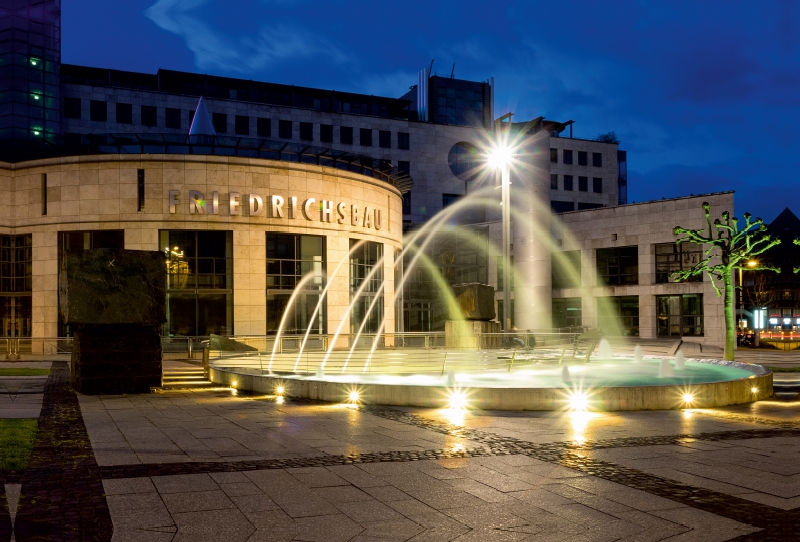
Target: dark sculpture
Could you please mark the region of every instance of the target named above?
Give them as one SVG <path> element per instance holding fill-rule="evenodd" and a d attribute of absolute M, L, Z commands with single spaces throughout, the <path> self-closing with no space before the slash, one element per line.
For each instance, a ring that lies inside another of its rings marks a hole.
<path fill-rule="evenodd" d="M 74 329 L 72 356 L 72 383 L 77 392 L 87 394 L 147 393 L 153 387 L 161 387 L 162 370 L 161 325 L 166 322 L 166 288 L 167 272 L 165 256 L 162 252 L 107 249 L 94 249 L 83 251 L 67 251 L 62 260 L 59 278 L 59 293 L 60 309 L 63 321 Z"/>
<path fill-rule="evenodd" d="M 495 319 L 496 314 L 495 310 L 494 287 L 477 283 L 468 283 L 453 286 L 454 294 L 459 305 L 464 319 L 468 320 L 489 321 Z"/>

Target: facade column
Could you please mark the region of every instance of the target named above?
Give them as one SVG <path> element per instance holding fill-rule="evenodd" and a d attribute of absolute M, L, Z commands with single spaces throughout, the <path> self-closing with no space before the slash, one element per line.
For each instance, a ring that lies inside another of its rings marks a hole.
<path fill-rule="evenodd" d="M 551 217 L 549 164 L 550 133 L 543 130 L 529 139 L 517 152 L 520 156 L 512 170 L 510 191 L 512 223 L 511 236 L 513 247 L 515 274 L 514 294 L 515 324 L 518 329 L 552 329 L 552 280 L 551 258 L 552 242 L 550 224 Z"/>
<path fill-rule="evenodd" d="M 241 335 L 262 336 L 266 334 L 266 232 L 261 230 L 233 229 L 233 330 L 235 335 Z"/>
<path fill-rule="evenodd" d="M 638 278 L 639 290 L 639 337 L 648 339 L 657 337 L 657 328 L 656 301 L 655 296 L 651 294 L 655 280 L 655 264 L 654 245 L 647 243 L 638 245 L 638 264 L 639 274 Z"/>
<path fill-rule="evenodd" d="M 394 346 L 394 335 L 395 331 L 401 331 L 396 328 L 395 283 L 395 247 L 385 242 L 382 247 L 384 252 L 383 269 L 384 287 L 383 291 L 384 303 L 384 326 L 383 330 L 384 336 L 384 342 L 386 346 Z"/>
<path fill-rule="evenodd" d="M 43 341 L 42 338 L 54 338 L 58 336 L 58 231 L 33 232 L 32 240 L 32 354 L 48 354 L 55 353 L 55 344 L 51 341 Z"/>
<path fill-rule="evenodd" d="M 341 324 L 340 334 L 345 338 L 337 340 L 335 348 L 344 348 L 349 346 L 348 334 L 350 333 L 350 317 L 347 311 L 350 303 L 349 280 L 350 276 L 349 261 L 349 237 L 345 235 L 326 236 L 326 257 L 327 279 L 329 286 L 326 298 L 327 332 L 329 336 L 333 336 Z"/>

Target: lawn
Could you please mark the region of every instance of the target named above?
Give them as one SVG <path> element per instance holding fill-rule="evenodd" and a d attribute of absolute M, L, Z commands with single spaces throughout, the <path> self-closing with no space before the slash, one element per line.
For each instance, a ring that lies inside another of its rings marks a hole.
<path fill-rule="evenodd" d="M 0 368 L 0 377 L 5 376 L 48 376 L 50 373 L 50 369 L 34 368 Z"/>
<path fill-rule="evenodd" d="M 38 424 L 38 419 L 0 419 L 0 471 L 21 471 L 27 466 L 36 437 Z"/>

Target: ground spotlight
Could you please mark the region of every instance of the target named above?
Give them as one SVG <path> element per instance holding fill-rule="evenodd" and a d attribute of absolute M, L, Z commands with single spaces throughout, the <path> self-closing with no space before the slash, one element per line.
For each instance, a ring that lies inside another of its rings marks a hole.
<path fill-rule="evenodd" d="M 467 408 L 467 396 L 463 391 L 459 390 L 453 390 L 449 393 L 448 402 L 448 407 L 451 409 L 461 410 Z"/>
<path fill-rule="evenodd" d="M 279 396 L 284 395 L 285 391 L 285 390 L 284 386 L 280 385 L 275 388 L 275 394 Z"/>
<path fill-rule="evenodd" d="M 753 387 L 752 386 L 751 391 L 753 394 L 757 394 L 759 390 L 757 387 Z"/>
<path fill-rule="evenodd" d="M 694 395 L 690 393 L 684 393 L 682 397 L 684 403 L 689 404 L 693 403 L 695 400 Z"/>
<path fill-rule="evenodd" d="M 578 390 L 572 391 L 569 395 L 568 402 L 570 410 L 577 411 L 586 411 L 589 406 L 589 397 L 587 393 L 583 391 Z"/>
<path fill-rule="evenodd" d="M 234 388 L 238 387 L 237 386 L 237 382 L 235 379 L 233 382 L 232 380 L 231 386 Z"/>
<path fill-rule="evenodd" d="M 351 390 L 348 394 L 348 401 L 351 403 L 358 403 L 360 399 L 360 395 L 358 391 L 354 390 Z"/>

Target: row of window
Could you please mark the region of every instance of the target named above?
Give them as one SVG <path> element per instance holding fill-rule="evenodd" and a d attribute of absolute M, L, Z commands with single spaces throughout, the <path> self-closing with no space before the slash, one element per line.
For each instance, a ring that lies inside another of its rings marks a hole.
<path fill-rule="evenodd" d="M 573 165 L 574 161 L 574 154 L 572 150 L 562 149 L 562 164 Z M 577 165 L 582 166 L 588 166 L 588 151 L 577 151 Z M 592 167 L 602 167 L 603 165 L 602 153 L 592 152 Z M 559 156 L 558 149 L 550 148 L 550 159 L 551 163 L 559 163 Z"/>
<path fill-rule="evenodd" d="M 674 295 L 656 296 L 656 329 L 658 337 L 704 336 L 703 294 L 686 294 L 684 295 Z M 639 336 L 639 296 L 597 297 L 598 309 L 598 325 L 605 334 Z M 553 327 L 558 328 L 582 327 L 582 298 L 561 298 L 553 300 Z"/>
<path fill-rule="evenodd" d="M 562 189 L 566 191 L 574 191 L 574 175 L 563 175 Z M 592 177 L 592 192 L 597 193 L 603 193 L 603 183 L 602 178 L 596 177 Z M 589 178 L 586 176 L 578 176 L 578 191 L 588 192 L 589 188 Z M 558 190 L 559 188 L 559 178 L 558 174 L 551 174 L 551 189 Z"/>
<path fill-rule="evenodd" d="M 393 148 L 392 132 L 387 130 L 375 130 L 367 128 L 360 128 L 357 133 L 359 146 Z M 298 139 L 306 141 L 314 141 L 314 123 L 298 122 L 298 136 L 294 135 L 294 121 L 286 120 L 278 120 L 278 137 L 282 139 Z M 109 122 L 108 105 L 107 101 L 90 100 L 90 121 Z M 114 122 L 121 124 L 133 124 L 133 104 L 117 102 L 115 106 L 115 115 Z M 182 122 L 183 110 L 175 108 L 165 108 L 164 126 L 170 129 L 184 129 Z M 233 115 L 233 134 L 247 136 L 251 135 L 251 117 L 244 115 Z M 64 118 L 81 119 L 81 100 L 77 98 L 64 98 Z M 141 105 L 141 124 L 150 127 L 158 127 L 157 109 L 155 106 Z M 229 133 L 229 115 L 225 113 L 212 113 L 212 121 L 215 131 L 219 134 Z M 272 137 L 272 118 L 256 117 L 256 137 Z M 356 133 L 354 127 L 338 126 L 339 144 L 354 145 Z M 334 143 L 334 125 L 319 124 L 319 141 L 326 143 Z M 410 134 L 405 132 L 397 132 L 395 145 L 398 150 L 410 150 Z M 188 111 L 190 125 L 194 112 Z"/>
<path fill-rule="evenodd" d="M 596 249 L 596 270 L 598 278 L 606 285 L 614 286 L 637 285 L 639 280 L 638 251 L 637 246 Z M 673 282 L 672 273 L 693 268 L 703 257 L 702 245 L 691 243 L 666 243 L 655 245 L 656 283 L 660 284 Z M 552 288 L 577 288 L 581 286 L 581 262 L 580 251 L 570 251 L 554 252 L 552 256 Z M 496 261 L 497 267 L 497 290 L 503 290 L 502 274 L 503 260 L 499 256 Z M 702 282 L 702 274 L 690 278 L 687 282 Z M 511 287 L 513 290 L 513 277 L 511 277 Z"/>
<path fill-rule="evenodd" d="M 574 211 L 576 210 L 576 203 L 572 201 L 567 201 L 551 200 L 551 209 L 553 213 L 557 214 Z M 586 210 L 604 207 L 604 205 L 599 203 L 581 202 L 577 202 L 577 210 Z"/>

